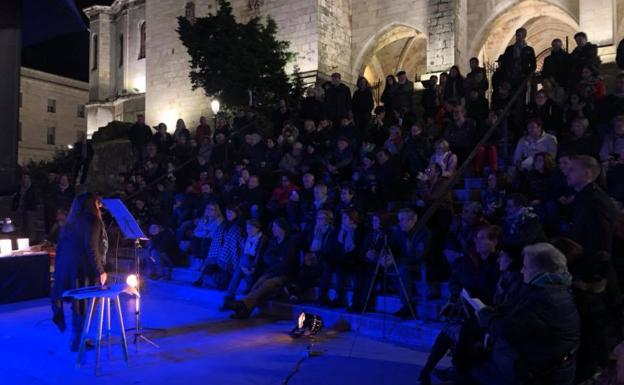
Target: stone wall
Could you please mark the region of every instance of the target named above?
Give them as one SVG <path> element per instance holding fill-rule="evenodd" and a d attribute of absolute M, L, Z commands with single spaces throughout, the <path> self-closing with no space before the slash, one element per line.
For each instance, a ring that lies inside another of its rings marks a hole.
<path fill-rule="evenodd" d="M 149 124 L 154 125 L 159 122 L 165 122 L 172 131 L 178 117 L 184 119 L 188 127 L 192 129 L 197 125 L 200 115 L 211 116 L 210 99 L 199 89 L 192 92 L 189 77 L 188 53 L 179 40 L 177 32 L 177 17 L 183 15 L 186 1 L 178 0 L 164 0 L 155 2 L 147 2 L 146 9 L 147 28 L 146 117 Z M 291 41 L 291 50 L 298 53 L 296 61 L 302 71 L 316 71 L 318 60 L 318 37 L 316 0 L 266 1 L 257 9 L 249 9 L 247 0 L 231 1 L 235 14 L 242 22 L 253 16 L 271 15 L 279 25 L 278 38 Z M 216 6 L 213 0 L 195 2 L 197 17 L 204 16 L 210 12 L 216 12 Z"/>
<path fill-rule="evenodd" d="M 329 79 L 330 75 L 335 72 L 341 73 L 343 81 L 353 84 L 357 75 L 352 72 L 350 52 L 351 48 L 351 8 L 349 0 L 318 0 L 319 28 L 319 40 L 318 69 L 320 79 Z"/>
<path fill-rule="evenodd" d="M 614 12 L 613 8 L 614 4 L 614 0 L 591 0 L 590 2 L 586 1 L 580 1 L 580 20 L 579 18 L 580 29 L 587 33 L 590 41 L 600 46 L 613 44 L 614 30 L 613 24 L 614 20 L 613 16 Z"/>
<path fill-rule="evenodd" d="M 88 100 L 88 92 L 89 88 L 87 83 L 27 68 L 22 68 L 20 81 L 21 101 L 21 107 L 19 112 L 21 128 L 21 139 L 19 143 L 18 159 L 21 164 L 26 163 L 29 159 L 40 160 L 50 158 L 54 153 L 57 147 L 63 147 L 76 141 L 78 131 L 86 131 L 87 126 L 86 119 L 78 116 L 78 105 L 84 106 Z M 47 144 L 47 133 L 48 127 L 55 127 L 56 133 L 56 144 Z M 56 113 L 48 112 L 48 99 L 54 99 L 56 103 Z"/>
<path fill-rule="evenodd" d="M 460 65 L 462 69 L 465 69 L 464 58 L 467 54 L 466 44 L 467 40 L 466 32 L 467 30 L 467 0 L 430 0 L 428 6 L 427 12 L 428 18 L 428 34 L 429 42 L 427 51 L 428 71 L 433 72 L 447 71 L 452 66 L 456 64 Z"/>
<path fill-rule="evenodd" d="M 412 36 L 418 36 L 426 39 L 428 27 L 427 17 L 428 0 L 372 0 L 368 1 L 352 1 L 352 36 L 351 53 L 352 73 L 361 74 L 367 64 L 375 66 L 377 64 L 369 62 L 377 50 L 397 40 Z M 427 56 L 426 50 L 422 50 L 418 53 L 423 56 Z M 408 73 L 409 78 L 415 75 Z"/>

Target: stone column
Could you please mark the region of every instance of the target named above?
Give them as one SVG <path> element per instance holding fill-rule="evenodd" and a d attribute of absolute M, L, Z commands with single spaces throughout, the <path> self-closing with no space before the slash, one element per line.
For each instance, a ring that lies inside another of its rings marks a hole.
<path fill-rule="evenodd" d="M 464 73 L 468 66 L 467 27 L 467 0 L 429 0 L 428 9 L 428 36 L 427 59 L 427 72 L 437 72 L 446 71 L 455 64 L 459 65 Z"/>
<path fill-rule="evenodd" d="M 19 105 L 20 72 L 21 60 L 21 0 L 2 0 L 0 4 L 0 53 L 0 76 L 2 83 L 0 90 L 0 133 L 1 138 L 0 145 L 0 190 L 5 191 L 13 187 L 16 182 L 18 139 Z"/>

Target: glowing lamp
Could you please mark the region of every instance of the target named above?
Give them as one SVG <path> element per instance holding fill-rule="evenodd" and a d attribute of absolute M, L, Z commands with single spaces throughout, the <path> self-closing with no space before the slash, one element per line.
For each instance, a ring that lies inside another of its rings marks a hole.
<path fill-rule="evenodd" d="M 73 149 L 73 145 L 72 144 L 68 144 L 67 147 L 69 150 Z"/>
<path fill-rule="evenodd" d="M 17 250 L 20 251 L 28 251 L 30 248 L 29 242 L 29 238 L 18 238 L 17 241 Z"/>
<path fill-rule="evenodd" d="M 15 227 L 14 227 L 11 219 L 6 217 L 2 223 L 2 230 L 1 228 L 2 233 L 10 233 L 14 231 L 15 231 Z"/>
<path fill-rule="evenodd" d="M 127 285 L 132 288 L 137 288 L 139 284 L 138 278 L 136 275 L 132 274 L 127 276 L 126 281 Z"/>
<path fill-rule="evenodd" d="M 303 312 L 299 316 L 295 327 L 290 334 L 293 338 L 297 338 L 304 335 L 307 336 L 311 336 L 317 334 L 323 327 L 323 321 L 321 316 L 314 314 Z"/>
<path fill-rule="evenodd" d="M 211 103 L 211 108 L 214 115 L 217 115 L 220 109 L 220 103 L 217 99 L 213 99 Z"/>
<path fill-rule="evenodd" d="M 1 239 L 0 242 L 0 255 L 7 256 L 7 255 L 11 255 L 12 251 L 12 243 L 11 239 Z"/>

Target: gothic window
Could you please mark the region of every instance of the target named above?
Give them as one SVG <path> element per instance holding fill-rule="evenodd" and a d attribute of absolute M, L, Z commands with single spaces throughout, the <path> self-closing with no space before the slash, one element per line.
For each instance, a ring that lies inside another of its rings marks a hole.
<path fill-rule="evenodd" d="M 192 2 L 188 2 L 185 6 L 185 18 L 192 22 L 195 18 L 195 4 Z"/>
<path fill-rule="evenodd" d="M 92 38 L 92 50 L 93 48 L 92 55 L 93 55 L 92 60 L 92 70 L 97 70 L 98 66 L 99 52 L 98 35 L 94 34 Z"/>
<path fill-rule="evenodd" d="M 119 58 L 118 66 L 121 67 L 123 66 L 124 60 L 124 37 L 122 33 L 119 37 L 119 52 L 118 56 Z"/>
<path fill-rule="evenodd" d="M 139 52 L 138 59 L 142 59 L 145 58 L 146 54 L 146 46 L 145 48 L 146 42 L 146 26 L 144 21 L 140 25 L 139 30 L 140 28 L 139 35 L 140 39 L 139 48 Z"/>

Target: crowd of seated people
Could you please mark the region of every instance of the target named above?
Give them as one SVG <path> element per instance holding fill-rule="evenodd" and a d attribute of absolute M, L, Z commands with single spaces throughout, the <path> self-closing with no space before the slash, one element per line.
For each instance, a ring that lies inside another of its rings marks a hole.
<path fill-rule="evenodd" d="M 449 282 L 451 296 L 442 313 L 446 323 L 419 378 L 427 385 L 438 361 L 452 351 L 456 378 L 468 384 L 568 384 L 588 379 L 608 365 L 610 352 L 620 340 L 621 297 L 618 284 L 624 277 L 622 206 L 624 198 L 624 73 L 617 74 L 613 90 L 606 90 L 596 46 L 581 32 L 575 36 L 577 47 L 569 54 L 557 38 L 552 43 L 552 52 L 526 90 L 522 82 L 536 71 L 535 51 L 526 42 L 526 30 L 518 29 L 515 41 L 498 60 L 499 66 L 490 79 L 475 57 L 470 60 L 470 72 L 464 76 L 458 66 L 422 82 L 425 88 L 417 98 L 414 84 L 404 71 L 388 76 L 377 107 L 367 80 L 359 77 L 354 94 L 337 73 L 318 90 L 312 88 L 298 105 L 277 104 L 268 128 L 263 126 L 253 107 L 231 118 L 221 113 L 212 128 L 203 117 L 194 131 L 180 119 L 171 135 L 163 122 L 151 129 L 140 115 L 128 133 L 134 156 L 133 169 L 120 174 L 115 195 L 124 198 L 141 226 L 150 234 L 149 259 L 151 278 L 170 278 L 173 265 L 191 265 L 197 272 L 196 286 L 209 286 L 224 292 L 222 309 L 238 319 L 248 319 L 259 305 L 274 296 L 357 312 L 376 311 L 375 267 L 392 269 L 389 281 L 404 305 L 394 315 L 404 319 L 414 316 L 420 301 L 440 298 L 441 282 Z M 480 196 L 454 197 L 451 180 L 474 151 L 465 175 L 485 180 Z M 24 184 L 16 197 L 17 208 L 28 209 L 28 186 Z M 462 295 L 464 291 L 483 306 L 468 312 Z M 425 225 L 418 221 L 435 202 L 437 207 Z M 483 146 L 474 147 L 493 125 L 497 126 Z"/>

